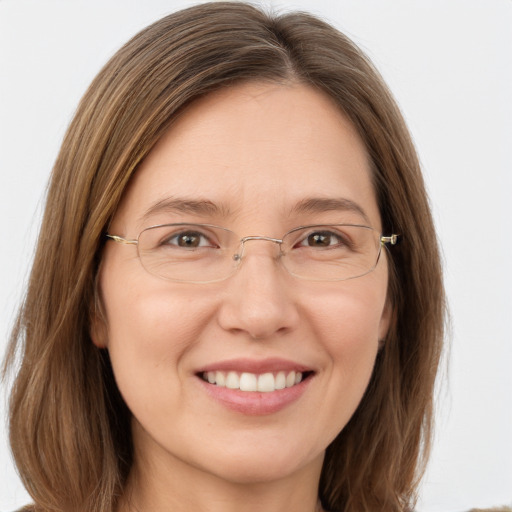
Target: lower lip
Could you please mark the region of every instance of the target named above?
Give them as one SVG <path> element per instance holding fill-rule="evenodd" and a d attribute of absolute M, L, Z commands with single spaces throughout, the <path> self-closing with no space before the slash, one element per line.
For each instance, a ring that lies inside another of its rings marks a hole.
<path fill-rule="evenodd" d="M 308 387 L 313 376 L 310 376 L 294 386 L 271 392 L 249 392 L 217 386 L 209 383 L 198 377 L 206 392 L 214 399 L 229 409 L 242 414 L 249 415 L 268 415 L 278 412 L 297 401 L 301 397 Z"/>

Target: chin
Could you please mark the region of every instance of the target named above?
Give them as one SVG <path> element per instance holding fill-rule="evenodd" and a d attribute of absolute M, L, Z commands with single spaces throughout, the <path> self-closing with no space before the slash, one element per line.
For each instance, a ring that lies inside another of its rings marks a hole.
<path fill-rule="evenodd" d="M 318 452 L 306 453 L 303 448 L 295 446 L 289 446 L 286 450 L 282 442 L 278 442 L 280 448 L 262 443 L 256 443 L 248 450 L 246 445 L 241 451 L 235 451 L 233 444 L 230 449 L 224 451 L 218 458 L 212 457 L 202 458 L 201 462 L 202 468 L 226 481 L 236 484 L 256 484 L 282 480 L 302 472 L 314 471 L 315 473 L 320 472 L 326 450 Z M 204 460 L 214 461 L 205 467 Z"/>

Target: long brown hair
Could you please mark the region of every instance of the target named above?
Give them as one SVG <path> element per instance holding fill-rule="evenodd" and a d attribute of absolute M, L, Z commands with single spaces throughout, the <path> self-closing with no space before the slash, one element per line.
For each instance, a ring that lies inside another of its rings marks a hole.
<path fill-rule="evenodd" d="M 10 442 L 19 473 L 38 510 L 112 512 L 123 490 L 132 462 L 130 415 L 115 385 L 107 353 L 95 347 L 89 335 L 89 318 L 95 307 L 95 283 L 104 233 L 134 171 L 181 110 L 198 97 L 240 81 L 300 82 L 315 87 L 330 96 L 358 130 L 372 161 L 374 183 L 384 232 L 401 233 L 403 241 L 390 256 L 389 296 L 394 308 L 394 318 L 365 396 L 349 423 L 327 450 L 318 493 L 325 508 L 340 511 L 411 510 L 431 437 L 433 389 L 443 338 L 444 296 L 436 237 L 416 153 L 398 108 L 375 68 L 350 40 L 323 21 L 302 12 L 272 16 L 241 2 L 215 2 L 186 9 L 156 22 L 133 38 L 107 63 L 86 92 L 65 137 L 52 173 L 46 206 L 28 290 L 11 337 L 4 370 L 15 365 L 17 353 L 21 361 L 10 399 Z"/>

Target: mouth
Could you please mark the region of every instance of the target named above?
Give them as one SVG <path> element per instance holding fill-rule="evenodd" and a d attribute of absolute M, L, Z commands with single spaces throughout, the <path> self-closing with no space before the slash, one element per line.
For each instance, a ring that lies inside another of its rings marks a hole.
<path fill-rule="evenodd" d="M 214 370 L 201 372 L 197 375 L 204 381 L 215 386 L 245 392 L 254 392 L 267 393 L 294 387 L 310 377 L 314 373 L 311 371 L 282 371 L 259 373 Z"/>
<path fill-rule="evenodd" d="M 195 375 L 208 395 L 219 403 L 238 414 L 253 416 L 263 416 L 276 413 L 289 407 L 298 401 L 306 394 L 316 374 L 315 370 L 298 362 L 280 358 L 253 359 L 243 358 L 219 361 L 199 368 Z"/>

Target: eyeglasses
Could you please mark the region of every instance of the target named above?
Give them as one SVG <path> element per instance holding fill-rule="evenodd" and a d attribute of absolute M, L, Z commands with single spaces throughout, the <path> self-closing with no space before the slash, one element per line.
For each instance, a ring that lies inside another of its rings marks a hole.
<path fill-rule="evenodd" d="M 313 281 L 340 281 L 360 277 L 374 270 L 379 260 L 383 245 L 396 245 L 399 235 L 384 236 L 369 226 L 347 224 L 302 226 L 291 230 L 280 239 L 263 236 L 252 236 L 240 237 L 229 229 L 209 224 L 166 224 L 148 227 L 141 232 L 137 239 L 129 239 L 107 233 L 107 238 L 119 243 L 136 245 L 141 264 L 149 273 L 164 279 L 177 282 L 210 283 L 224 280 L 233 274 L 242 263 L 246 244 L 252 241 L 264 241 L 276 244 L 280 247 L 275 257 L 289 273 L 298 278 Z"/>

